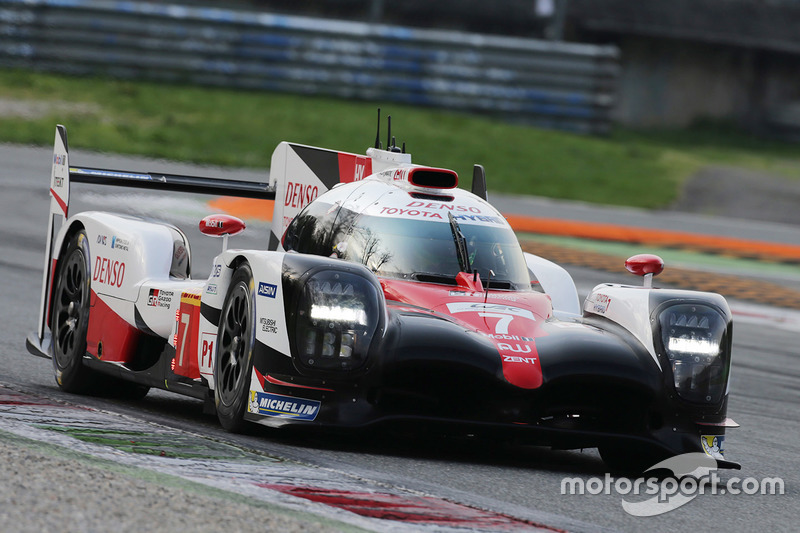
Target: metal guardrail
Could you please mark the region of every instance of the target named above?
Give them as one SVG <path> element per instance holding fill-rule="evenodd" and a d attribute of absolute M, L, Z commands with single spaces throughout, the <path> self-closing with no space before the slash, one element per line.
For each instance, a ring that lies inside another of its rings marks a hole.
<path fill-rule="evenodd" d="M 540 126 L 586 133 L 608 132 L 619 68 L 619 53 L 615 47 L 586 45 L 291 16 L 171 4 L 101 0 L 0 0 L 0 65 L 82 75 L 93 74 L 307 94 L 318 94 L 486 113 Z"/>

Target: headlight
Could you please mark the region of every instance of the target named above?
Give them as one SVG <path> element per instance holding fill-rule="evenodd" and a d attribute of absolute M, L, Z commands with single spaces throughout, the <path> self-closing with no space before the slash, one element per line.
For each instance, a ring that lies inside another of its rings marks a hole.
<path fill-rule="evenodd" d="M 660 312 L 659 319 L 662 345 L 668 358 L 676 391 L 682 399 L 697 403 L 718 403 L 724 393 L 727 378 L 725 353 L 726 347 L 725 337 L 727 326 L 725 318 L 717 311 L 709 306 L 697 304 L 682 304 L 669 307 Z"/>
<path fill-rule="evenodd" d="M 378 295 L 375 287 L 360 275 L 340 271 L 322 271 L 307 278 L 300 295 L 297 314 L 296 344 L 299 360 L 306 368 L 347 371 L 359 368 L 365 362 L 371 341 L 378 325 L 379 311 Z"/>

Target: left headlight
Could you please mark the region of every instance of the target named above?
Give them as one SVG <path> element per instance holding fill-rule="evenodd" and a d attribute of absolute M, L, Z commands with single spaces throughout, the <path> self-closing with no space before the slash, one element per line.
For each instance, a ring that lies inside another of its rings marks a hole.
<path fill-rule="evenodd" d="M 325 270 L 309 276 L 300 292 L 297 310 L 296 345 L 297 355 L 302 365 L 310 369 L 348 371 L 361 367 L 366 361 L 370 345 L 379 321 L 379 300 L 376 288 L 368 281 L 359 275 L 342 271 Z"/>
<path fill-rule="evenodd" d="M 700 304 L 680 304 L 668 307 L 659 314 L 660 334 L 662 345 L 669 361 L 675 388 L 679 396 L 685 400 L 696 403 L 714 404 L 720 401 L 724 393 L 727 381 L 727 321 L 719 312 L 712 307 Z"/>

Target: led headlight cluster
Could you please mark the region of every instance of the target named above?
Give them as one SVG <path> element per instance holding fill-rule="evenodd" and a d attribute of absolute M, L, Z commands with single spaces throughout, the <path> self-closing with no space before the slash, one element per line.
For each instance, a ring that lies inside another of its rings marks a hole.
<path fill-rule="evenodd" d="M 301 364 L 309 368 L 328 370 L 354 370 L 365 362 L 369 346 L 377 326 L 379 314 L 378 297 L 375 287 L 361 276 L 343 271 L 323 271 L 309 277 L 304 286 L 298 303 L 296 347 Z"/>
<path fill-rule="evenodd" d="M 659 315 L 662 344 L 670 363 L 675 388 L 679 396 L 686 400 L 697 403 L 717 403 L 724 393 L 726 378 L 725 343 L 726 321 L 720 313 L 709 306 L 696 304 L 682 304 L 666 308 Z"/>

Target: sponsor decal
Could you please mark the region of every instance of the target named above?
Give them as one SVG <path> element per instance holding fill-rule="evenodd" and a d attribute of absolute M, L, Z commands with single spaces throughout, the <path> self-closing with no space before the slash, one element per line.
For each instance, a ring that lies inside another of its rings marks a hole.
<path fill-rule="evenodd" d="M 354 169 L 353 181 L 362 181 L 366 174 L 367 159 L 362 157 L 356 157 Z"/>
<path fill-rule="evenodd" d="M 125 239 L 120 238 L 113 235 L 111 243 L 111 248 L 124 251 L 129 251 L 130 241 Z"/>
<path fill-rule="evenodd" d="M 300 183 L 288 182 L 285 199 L 285 206 L 289 206 L 300 209 L 317 198 L 319 194 L 319 188 L 315 185 L 308 185 Z"/>
<path fill-rule="evenodd" d="M 275 298 L 277 293 L 277 285 L 261 282 L 260 281 L 258 289 L 258 296 L 265 296 L 271 298 Z"/>
<path fill-rule="evenodd" d="M 220 277 L 222 269 L 222 264 L 215 264 L 212 269 L 212 273 L 211 277 L 215 278 Z"/>
<path fill-rule="evenodd" d="M 704 452 L 709 456 L 719 460 L 724 459 L 723 454 L 723 443 L 726 436 L 720 435 L 701 435 L 701 442 Z"/>
<path fill-rule="evenodd" d="M 218 292 L 218 288 L 216 284 L 209 284 L 206 289 L 206 293 L 209 294 L 216 295 Z"/>
<path fill-rule="evenodd" d="M 260 323 L 262 327 L 262 331 L 272 334 L 277 334 L 278 330 L 275 319 L 264 318 L 260 318 Z"/>
<path fill-rule="evenodd" d="M 444 202 L 434 202 L 412 201 L 405 207 L 412 208 L 434 209 L 461 212 L 468 212 L 480 215 L 481 211 L 477 206 L 468 206 L 456 205 Z"/>
<path fill-rule="evenodd" d="M 210 218 L 208 219 L 204 219 L 205 227 L 208 228 L 214 228 L 223 229 L 224 227 L 224 221 L 220 219 Z"/>
<path fill-rule="evenodd" d="M 54 165 L 62 166 L 66 166 L 67 158 L 66 154 L 54 154 Z"/>
<path fill-rule="evenodd" d="M 445 220 L 447 215 L 443 215 L 440 212 L 414 208 L 406 208 L 383 206 L 378 214 L 385 216 L 399 216 L 413 218 L 421 218 Z M 504 221 L 500 217 L 474 214 L 461 213 L 452 217 L 460 222 L 479 222 L 483 223 L 503 225 Z"/>
<path fill-rule="evenodd" d="M 248 406 L 249 412 L 267 416 L 300 420 L 313 421 L 318 414 L 321 402 L 314 400 L 285 396 L 276 394 L 251 391 Z"/>
<path fill-rule="evenodd" d="M 178 245 L 175 250 L 173 258 L 178 264 L 182 264 L 185 259 L 186 259 L 187 255 L 186 248 L 182 245 Z"/>
<path fill-rule="evenodd" d="M 508 343 L 497 343 L 498 350 L 504 350 L 513 352 L 518 353 L 531 353 L 532 350 L 530 345 L 521 345 L 517 343 L 513 345 Z"/>
<path fill-rule="evenodd" d="M 588 298 L 588 302 L 591 307 L 591 311 L 598 314 L 606 314 L 610 305 L 611 298 L 604 294 L 598 293 L 592 295 Z"/>
<path fill-rule="evenodd" d="M 147 305 L 153 307 L 161 307 L 166 308 L 170 307 L 174 293 L 173 291 L 162 290 L 158 289 L 150 289 L 149 294 L 148 301 Z"/>
<path fill-rule="evenodd" d="M 181 297 L 181 304 L 185 303 L 187 304 L 199 306 L 201 300 L 201 296 L 199 292 L 182 292 Z"/>
<path fill-rule="evenodd" d="M 54 179 L 54 184 L 56 188 L 62 188 L 64 184 L 64 178 L 60 176 L 55 176 Z"/>
<path fill-rule="evenodd" d="M 533 342 L 535 339 L 532 337 L 528 337 L 515 335 L 501 334 L 491 334 L 482 332 L 483 335 L 491 339 L 496 340 L 512 340 L 528 342 Z"/>
<path fill-rule="evenodd" d="M 143 180 L 151 181 L 153 178 L 147 174 L 141 174 L 121 172 L 107 170 L 103 170 L 80 168 L 73 168 L 69 171 L 75 174 L 106 177 L 117 178 Z"/>
<path fill-rule="evenodd" d="M 483 299 L 485 296 L 485 292 L 468 292 L 461 290 L 453 290 L 448 292 L 449 296 L 458 297 L 470 297 L 479 298 Z M 519 300 L 519 298 L 515 296 L 494 293 L 490 293 L 489 297 L 490 299 L 511 301 L 515 302 Z"/>
<path fill-rule="evenodd" d="M 105 246 L 107 245 L 107 236 L 105 235 L 98 235 L 97 239 L 97 243 L 102 245 Z"/>
<path fill-rule="evenodd" d="M 503 355 L 503 362 L 517 363 L 521 363 L 536 364 L 537 357 L 521 357 L 515 356 Z M 528 347 L 528 351 L 530 351 L 530 347 Z"/>
<path fill-rule="evenodd" d="M 200 367 L 206 369 L 210 372 L 213 367 L 214 348 L 217 338 L 217 333 L 209 332 L 202 332 L 200 338 L 201 342 L 200 351 Z"/>
<path fill-rule="evenodd" d="M 522 308 L 497 304 L 478 302 L 455 302 L 446 304 L 450 313 L 471 312 L 477 312 L 482 313 L 487 312 L 500 313 L 529 319 L 536 321 L 535 317 L 531 311 Z"/>
<path fill-rule="evenodd" d="M 93 275 L 92 281 L 111 286 L 121 287 L 123 282 L 126 268 L 126 264 L 122 261 L 112 260 L 97 255 Z"/>

